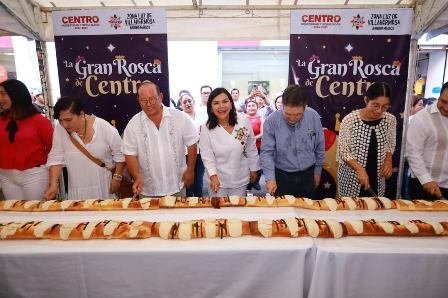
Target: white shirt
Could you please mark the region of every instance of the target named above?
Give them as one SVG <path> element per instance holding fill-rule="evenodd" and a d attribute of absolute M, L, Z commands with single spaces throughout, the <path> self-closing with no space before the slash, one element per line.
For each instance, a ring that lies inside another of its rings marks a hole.
<path fill-rule="evenodd" d="M 209 176 L 217 175 L 220 182 L 220 186 L 224 188 L 235 188 L 240 187 L 249 183 L 249 179 L 250 171 L 256 171 L 260 169 L 258 153 L 255 145 L 255 141 L 252 127 L 250 122 L 245 115 L 237 112 L 237 122 L 231 135 L 222 126 L 218 126 L 210 130 L 205 124 L 201 127 L 199 147 L 200 145 L 201 156 Z M 242 146 L 241 142 L 245 143 Z"/>
<path fill-rule="evenodd" d="M 432 181 L 438 182 L 439 187 L 448 188 L 448 117 L 442 115 L 438 110 L 436 102 L 415 114 L 409 125 L 406 141 L 406 156 L 412 171 L 422 184 Z"/>
<path fill-rule="evenodd" d="M 195 121 L 196 122 L 201 124 L 201 125 L 206 123 L 208 119 L 207 108 L 207 106 L 201 105 L 200 106 L 196 108 Z"/>
<path fill-rule="evenodd" d="M 68 173 L 68 199 L 95 199 L 93 198 L 109 199 L 115 196 L 109 193 L 111 178 L 111 171 L 107 169 L 113 168 L 116 162 L 124 162 L 125 158 L 121 151 L 122 140 L 117 130 L 105 120 L 95 117 L 93 125 L 94 133 L 92 139 L 88 144 L 84 144 L 76 133 L 72 133 L 72 136 L 82 145 L 87 149 L 91 155 L 101 160 L 106 164 L 106 168 L 99 166 L 92 161 L 76 148 L 70 140 L 68 132 L 60 125 L 56 123 L 53 138 L 53 145 L 47 161 L 47 166 L 58 165 L 66 165 Z"/>
<path fill-rule="evenodd" d="M 137 156 L 141 174 L 143 178 L 143 187 L 142 194 L 149 196 L 159 196 L 170 195 L 178 192 L 183 188 L 182 175 L 186 168 L 185 155 L 184 148 L 195 144 L 198 140 L 198 134 L 190 117 L 185 113 L 176 109 L 172 108 L 163 107 L 163 114 L 159 129 L 156 126 L 147 116 L 143 111 L 135 115 L 129 122 L 124 132 L 123 139 L 123 154 L 128 155 Z"/>

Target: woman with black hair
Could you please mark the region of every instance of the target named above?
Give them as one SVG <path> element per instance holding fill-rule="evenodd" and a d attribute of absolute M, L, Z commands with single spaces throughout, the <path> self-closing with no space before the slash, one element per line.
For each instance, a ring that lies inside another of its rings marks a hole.
<path fill-rule="evenodd" d="M 237 113 L 234 103 L 230 94 L 225 88 L 216 88 L 211 93 L 207 102 L 207 109 L 208 119 L 205 125 L 201 126 L 199 143 L 202 159 L 210 179 L 210 191 L 209 195 L 212 197 L 221 196 L 245 196 L 248 183 L 253 182 L 257 179 L 257 172 L 260 168 L 258 154 L 255 144 L 255 140 L 254 135 L 250 121 L 243 114 Z"/>
<path fill-rule="evenodd" d="M 49 155 L 47 164 L 50 172 L 50 183 L 45 195 L 45 200 L 54 198 L 58 190 L 58 182 L 63 166 L 66 166 L 68 174 L 68 199 L 106 199 L 115 198 L 113 194 L 117 192 L 121 184 L 125 158 L 121 150 L 122 141 L 118 132 L 113 126 L 106 121 L 96 116 L 87 114 L 81 100 L 67 96 L 59 99 L 54 107 L 54 118 L 59 120 L 59 125 L 56 125 L 53 140 L 53 147 Z M 97 162 L 87 156 L 90 154 Z"/>
<path fill-rule="evenodd" d="M 337 156 L 339 161 L 338 178 L 339 196 L 372 196 L 368 190 L 370 187 L 378 196 L 383 196 L 385 192 L 385 179 L 390 178 L 393 172 L 392 167 L 392 156 L 394 152 L 396 143 L 396 117 L 386 111 L 390 108 L 391 100 L 391 90 L 389 85 L 383 82 L 378 82 L 369 86 L 364 97 L 365 107 L 361 109 L 353 111 L 344 118 L 340 127 Z"/>
<path fill-rule="evenodd" d="M 0 83 L 0 184 L 6 199 L 39 200 L 43 198 L 44 192 L 48 184 L 48 171 L 45 165 L 47 161 L 47 156 L 51 149 L 52 145 L 53 128 L 50 121 L 41 115 L 33 105 L 31 96 L 26 86 L 20 81 L 14 79 L 10 79 Z"/>

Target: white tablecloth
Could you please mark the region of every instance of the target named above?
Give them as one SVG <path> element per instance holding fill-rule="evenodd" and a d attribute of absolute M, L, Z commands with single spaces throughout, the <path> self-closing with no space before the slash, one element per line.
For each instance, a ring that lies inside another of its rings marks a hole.
<path fill-rule="evenodd" d="M 382 297 L 448 297 L 448 279 L 448 238 L 347 237 L 342 239 L 282 238 L 266 239 L 250 236 L 240 238 L 202 239 L 187 241 L 158 239 L 128 240 L 55 241 L 46 240 L 28 241 L 0 241 L 0 297 Z M 21 213 L 17 212 L 0 212 L 0 222 L 15 221 L 44 220 L 56 222 L 69 222 L 112 219 L 119 220 L 145 220 L 149 221 L 197 219 L 202 218 L 238 218 L 244 220 L 275 219 L 295 216 L 342 220 L 349 219 L 371 219 L 398 220 L 415 219 L 448 220 L 448 212 L 402 212 L 394 210 L 382 211 L 342 211 L 332 212 L 305 210 L 292 208 L 223 208 L 221 209 L 187 209 L 139 211 Z"/>
<path fill-rule="evenodd" d="M 312 272 L 309 255 L 313 248 L 312 238 L 293 239 L 289 238 L 264 239 L 260 237 L 248 236 L 243 238 L 203 239 L 184 241 L 155 238 L 140 240 L 52 241 L 48 240 L 26 241 L 0 241 L 0 297 L 276 297 L 304 297 L 306 274 Z M 71 212 L 39 213 L 0 212 L 0 221 L 45 220 L 57 222 L 110 219 L 123 220 L 183 220 L 208 217 L 213 218 L 235 217 L 248 220 L 262 218 L 281 218 L 295 215 L 295 210 L 291 208 L 274 209 L 270 208 L 229 208 L 220 210 L 208 209 L 187 209 L 119 212 Z"/>

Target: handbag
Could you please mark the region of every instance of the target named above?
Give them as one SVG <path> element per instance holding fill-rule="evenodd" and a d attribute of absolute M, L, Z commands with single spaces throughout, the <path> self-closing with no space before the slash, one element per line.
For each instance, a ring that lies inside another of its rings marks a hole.
<path fill-rule="evenodd" d="M 133 189 L 132 191 L 133 182 L 125 166 L 122 175 L 122 179 L 118 191 L 114 194 L 116 194 L 118 198 L 124 198 L 133 197 Z M 110 169 L 106 167 L 106 164 L 101 160 L 91 155 L 89 151 L 76 140 L 73 136 L 69 135 L 69 137 L 74 146 L 82 153 L 93 162 L 99 166 L 107 169 L 111 172 L 113 176 L 115 168 Z"/>

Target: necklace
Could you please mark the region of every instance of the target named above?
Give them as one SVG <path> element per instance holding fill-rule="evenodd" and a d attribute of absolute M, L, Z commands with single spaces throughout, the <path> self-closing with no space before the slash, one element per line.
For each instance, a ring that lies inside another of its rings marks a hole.
<path fill-rule="evenodd" d="M 77 132 L 78 135 L 82 140 L 86 134 L 87 124 L 87 117 L 85 117 L 84 120 L 84 130 L 82 134 L 81 134 Z"/>

